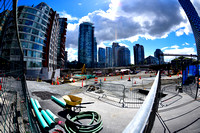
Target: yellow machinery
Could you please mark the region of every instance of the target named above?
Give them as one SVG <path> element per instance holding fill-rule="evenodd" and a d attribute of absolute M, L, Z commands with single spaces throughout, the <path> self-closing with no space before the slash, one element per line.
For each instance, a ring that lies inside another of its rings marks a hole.
<path fill-rule="evenodd" d="M 81 70 L 82 72 L 82 74 L 86 74 L 86 71 L 85 64 L 84 64 Z"/>

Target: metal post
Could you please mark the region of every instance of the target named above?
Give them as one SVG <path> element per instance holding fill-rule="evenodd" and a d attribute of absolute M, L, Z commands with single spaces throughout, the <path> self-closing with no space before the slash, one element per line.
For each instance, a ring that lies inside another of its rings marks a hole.
<path fill-rule="evenodd" d="M 196 64 L 197 68 L 197 86 L 196 90 L 195 101 L 197 98 L 199 86 L 199 63 L 197 59 L 197 66 Z"/>

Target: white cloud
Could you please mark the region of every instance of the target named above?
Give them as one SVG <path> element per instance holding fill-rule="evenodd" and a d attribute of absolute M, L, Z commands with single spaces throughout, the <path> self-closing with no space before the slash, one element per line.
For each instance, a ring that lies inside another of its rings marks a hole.
<path fill-rule="evenodd" d="M 72 21 L 77 20 L 79 19 L 77 17 L 73 17 L 69 14 L 66 13 L 66 11 L 61 11 L 63 12 L 58 12 L 60 17 L 63 17 L 68 19 L 68 21 Z"/>
<path fill-rule="evenodd" d="M 83 5 L 81 4 L 83 3 L 78 3 L 79 6 Z"/>
<path fill-rule="evenodd" d="M 99 49 L 99 47 L 104 48 L 106 48 L 106 46 L 102 41 L 98 46 L 97 44 L 97 49 Z"/>
<path fill-rule="evenodd" d="M 128 48 L 129 46 L 125 44 L 121 43 L 119 43 L 120 46 L 124 46 Z"/>
<path fill-rule="evenodd" d="M 182 43 L 183 46 L 187 45 L 187 46 L 191 44 L 187 43 L 186 41 L 183 45 Z"/>
<path fill-rule="evenodd" d="M 68 51 L 68 60 L 71 61 L 78 60 L 78 56 L 77 52 L 78 50 L 74 48 L 67 48 L 64 50 Z"/>
<path fill-rule="evenodd" d="M 184 34 L 184 29 L 181 29 L 176 32 L 176 36 L 180 36 Z"/>
<path fill-rule="evenodd" d="M 166 49 L 170 47 L 164 47 L 160 49 L 162 50 L 161 51 L 165 50 Z"/>
<path fill-rule="evenodd" d="M 178 48 L 175 44 L 174 46 L 170 47 L 172 48 L 166 49 L 163 51 L 165 55 L 166 54 L 176 54 L 174 53 L 179 54 L 188 54 L 186 55 L 192 54 L 196 54 L 196 52 L 194 48 L 193 47 L 187 48 L 189 47 L 185 48 L 187 47 L 181 48 L 180 49 L 178 45 Z M 167 62 L 172 60 L 173 59 L 177 57 L 173 56 L 164 56 L 165 61 L 167 61 Z"/>
<path fill-rule="evenodd" d="M 68 23 L 67 27 L 67 31 L 72 31 L 77 30 L 75 29 L 79 27 L 79 25 L 77 24 Z"/>
<path fill-rule="evenodd" d="M 180 47 L 178 45 L 174 45 L 169 48 L 177 49 Z"/>

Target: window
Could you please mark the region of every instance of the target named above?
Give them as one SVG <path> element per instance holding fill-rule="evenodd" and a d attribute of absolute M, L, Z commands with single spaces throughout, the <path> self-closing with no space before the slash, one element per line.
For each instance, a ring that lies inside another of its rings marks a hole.
<path fill-rule="evenodd" d="M 25 26 L 26 25 L 32 26 L 33 22 L 33 21 L 26 20 L 25 22 Z"/>
<path fill-rule="evenodd" d="M 34 29 L 32 30 L 32 34 L 38 35 L 39 33 L 39 31 Z"/>

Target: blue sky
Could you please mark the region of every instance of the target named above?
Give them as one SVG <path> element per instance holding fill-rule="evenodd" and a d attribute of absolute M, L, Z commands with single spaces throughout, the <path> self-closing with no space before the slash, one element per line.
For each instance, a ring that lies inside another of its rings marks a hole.
<path fill-rule="evenodd" d="M 158 48 L 162 50 L 164 53 L 191 54 L 196 54 L 196 48 L 194 39 L 190 25 L 188 20 L 183 10 L 177 0 L 109 0 L 44 0 L 43 2 L 47 3 L 51 8 L 59 13 L 60 17 L 68 17 L 68 22 L 66 46 L 66 50 L 68 50 L 68 58 L 70 61 L 77 60 L 78 38 L 78 30 L 80 22 L 88 21 L 94 23 L 95 31 L 95 35 L 97 39 L 98 47 L 111 47 L 113 42 L 119 42 L 120 45 L 128 47 L 131 53 L 131 63 L 134 63 L 133 50 L 133 46 L 138 43 L 144 46 L 145 56 L 154 55 L 154 51 Z M 17 5 L 25 5 L 30 6 L 39 4 L 42 0 L 19 0 Z M 198 13 L 200 14 L 200 0 L 191 0 L 195 7 Z M 169 61 L 175 57 L 165 57 L 165 61 Z M 117 32 L 117 40 L 115 34 Z"/>

